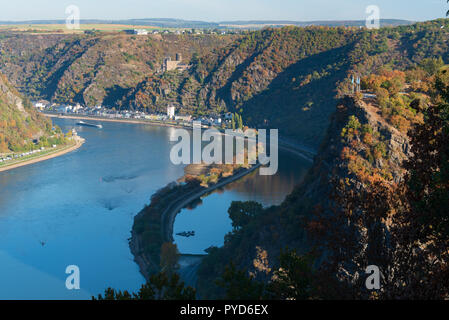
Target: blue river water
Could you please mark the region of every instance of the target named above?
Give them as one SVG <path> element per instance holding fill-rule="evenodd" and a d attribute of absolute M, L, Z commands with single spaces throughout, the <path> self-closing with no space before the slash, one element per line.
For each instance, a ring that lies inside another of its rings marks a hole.
<path fill-rule="evenodd" d="M 130 252 L 128 244 L 134 216 L 148 203 L 152 194 L 165 185 L 183 176 L 183 166 L 175 166 L 169 160 L 170 146 L 169 137 L 173 134 L 174 128 L 120 123 L 103 123 L 103 129 L 76 126 L 76 120 L 53 119 L 65 131 L 75 127 L 86 142 L 80 149 L 60 157 L 0 173 L 0 299 L 86 299 L 103 292 L 108 287 L 124 290 L 136 291 L 144 281 Z M 272 177 L 264 177 L 254 174 L 227 186 L 204 199 L 194 210 L 185 209 L 177 216 L 174 232 L 196 230 L 196 236 L 190 238 L 174 237 L 181 253 L 202 253 L 207 247 L 223 244 L 223 236 L 231 229 L 227 211 L 232 200 L 257 200 L 265 205 L 278 204 L 302 178 L 309 164 L 288 154 L 280 153 L 280 165 L 278 174 Z M 65 283 L 68 276 L 65 272 L 68 265 L 77 265 L 80 271 L 80 290 L 68 290 Z"/>
<path fill-rule="evenodd" d="M 279 205 L 298 183 L 302 180 L 310 165 L 309 163 L 289 153 L 280 151 L 279 156 L 279 171 L 273 176 L 261 176 L 258 171 L 251 174 L 222 188 L 217 190 L 200 201 L 200 203 L 192 208 L 185 208 L 177 215 L 174 226 L 174 239 L 180 252 L 186 254 L 205 254 L 204 250 L 212 246 L 222 246 L 224 242 L 224 235 L 232 230 L 232 226 L 227 211 L 233 201 L 255 201 L 261 203 L 265 208 L 274 205 Z M 195 231 L 195 236 L 186 238 L 177 234 L 186 231 Z"/>

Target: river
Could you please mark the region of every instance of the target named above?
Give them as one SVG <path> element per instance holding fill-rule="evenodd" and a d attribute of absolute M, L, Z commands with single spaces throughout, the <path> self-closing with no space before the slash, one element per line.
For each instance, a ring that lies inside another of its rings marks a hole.
<path fill-rule="evenodd" d="M 105 123 L 102 130 L 86 127 L 76 127 L 78 132 L 87 141 L 80 149 L 57 158 L 0 173 L 0 299 L 86 299 L 103 292 L 108 287 L 136 291 L 144 281 L 130 252 L 128 244 L 134 216 L 148 203 L 151 196 L 155 191 L 183 175 L 183 166 L 173 165 L 169 160 L 170 147 L 169 138 L 175 128 L 121 123 Z M 232 200 L 257 200 L 266 206 L 280 203 L 284 198 L 303 177 L 310 164 L 287 153 L 280 152 L 279 172 L 274 177 L 264 177 L 254 174 L 229 185 L 207 197 L 193 210 L 183 209 L 175 221 L 175 232 L 195 230 L 197 235 L 190 238 L 174 237 L 181 253 L 203 253 L 206 248 L 223 244 L 223 237 L 230 229 L 230 222 L 226 211 Z M 68 276 L 65 272 L 68 265 L 77 265 L 80 271 L 80 290 L 67 290 L 65 283 Z M 52 119 L 65 131 L 75 127 L 76 120 L 64 119 Z"/>

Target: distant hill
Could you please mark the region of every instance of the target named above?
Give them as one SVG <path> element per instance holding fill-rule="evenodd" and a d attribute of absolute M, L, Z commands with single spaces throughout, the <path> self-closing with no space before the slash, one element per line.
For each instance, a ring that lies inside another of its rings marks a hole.
<path fill-rule="evenodd" d="M 246 28 L 244 27 L 253 28 L 262 28 L 268 26 L 274 27 L 278 26 L 279 27 L 291 25 L 300 27 L 313 26 L 323 26 L 336 27 L 340 26 L 353 27 L 364 27 L 366 24 L 365 20 L 333 20 L 325 21 L 327 20 L 319 21 L 293 21 L 283 20 L 279 21 L 259 20 L 255 20 L 253 21 L 225 21 L 219 23 L 220 27 L 237 28 Z M 393 26 L 408 25 L 415 23 L 414 21 L 405 20 L 397 19 L 381 19 L 380 22 L 381 27 L 389 26 Z"/>
<path fill-rule="evenodd" d="M 278 21 L 264 20 L 233 21 L 211 22 L 164 18 L 149 18 L 145 19 L 106 20 L 96 19 L 84 19 L 80 20 L 80 24 L 114 24 L 140 26 L 150 26 L 162 28 L 189 28 L 212 29 L 218 28 L 221 29 L 233 29 L 237 28 L 250 29 L 259 29 L 267 26 L 278 27 L 289 25 L 300 26 L 300 27 L 309 26 L 365 26 L 365 20 L 329 21 L 294 21 L 282 20 Z M 66 20 L 30 20 L 26 21 L 0 21 L 0 25 L 17 25 L 64 24 Z M 412 21 L 397 19 L 381 19 L 381 26 L 389 26 L 408 25 L 415 22 Z"/>

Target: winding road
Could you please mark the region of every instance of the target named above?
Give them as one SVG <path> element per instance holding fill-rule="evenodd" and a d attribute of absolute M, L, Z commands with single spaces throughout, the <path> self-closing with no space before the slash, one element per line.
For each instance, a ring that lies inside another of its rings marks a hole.
<path fill-rule="evenodd" d="M 237 173 L 230 177 L 223 179 L 216 184 L 207 188 L 199 187 L 199 189 L 194 190 L 182 196 L 175 202 L 169 205 L 161 215 L 161 232 L 164 242 L 174 242 L 173 233 L 173 227 L 175 220 L 177 214 L 186 206 L 193 201 L 210 192 L 226 185 L 241 178 L 246 175 L 254 171 L 260 167 L 260 164 L 255 164 L 251 168 L 243 170 Z"/>

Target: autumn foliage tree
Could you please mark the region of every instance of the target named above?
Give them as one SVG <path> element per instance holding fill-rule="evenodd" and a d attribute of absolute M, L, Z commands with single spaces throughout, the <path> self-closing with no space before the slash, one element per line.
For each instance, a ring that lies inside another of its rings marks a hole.
<path fill-rule="evenodd" d="M 407 172 L 402 182 L 397 184 L 383 180 L 379 177 L 368 183 L 360 184 L 344 181 L 336 182 L 336 191 L 333 198 L 336 204 L 333 213 L 320 219 L 319 228 L 315 228 L 315 234 L 323 242 L 327 259 L 320 267 L 320 277 L 327 285 L 326 290 L 320 293 L 322 297 L 357 299 L 446 299 L 449 295 L 449 213 L 447 209 L 449 205 L 449 70 L 446 66 L 436 76 L 435 87 L 439 95 L 436 99 L 437 103 L 422 111 L 425 116 L 424 121 L 415 125 L 409 133 L 412 156 L 402 164 Z M 364 273 L 367 265 L 375 265 L 379 267 L 383 276 L 381 289 L 374 293 L 366 289 Z M 329 232 L 318 232 L 325 229 Z"/>
<path fill-rule="evenodd" d="M 449 70 L 447 67 L 440 70 L 436 78 L 435 86 L 440 95 L 440 102 L 434 106 L 425 111 L 425 123 L 416 125 L 410 135 L 413 156 L 404 165 L 408 172 L 403 183 L 399 189 L 404 208 L 394 215 L 392 232 L 397 249 L 395 250 L 398 275 L 393 282 L 396 286 L 391 290 L 400 296 L 416 298 L 431 298 L 440 299 L 447 298 L 449 294 L 449 210 Z"/>
<path fill-rule="evenodd" d="M 176 244 L 169 242 L 164 242 L 161 247 L 160 260 L 160 265 L 161 269 L 169 274 L 173 273 L 175 271 L 179 268 L 178 260 L 179 256 L 179 252 Z"/>

